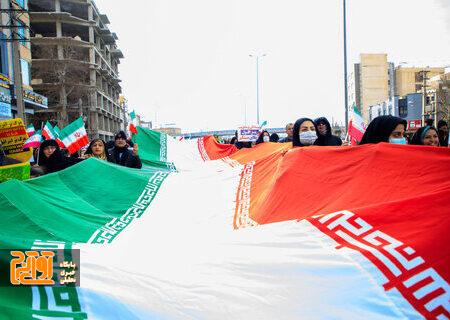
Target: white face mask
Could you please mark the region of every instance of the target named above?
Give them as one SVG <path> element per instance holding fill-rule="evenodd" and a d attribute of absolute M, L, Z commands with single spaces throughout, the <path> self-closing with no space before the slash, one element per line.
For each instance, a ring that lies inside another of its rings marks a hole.
<path fill-rule="evenodd" d="M 313 145 L 313 144 L 317 139 L 317 135 L 315 131 L 308 131 L 304 132 L 300 132 L 299 137 L 300 142 L 304 145 Z"/>
<path fill-rule="evenodd" d="M 264 136 L 263 139 L 264 142 L 269 142 L 270 140 L 271 139 L 267 136 Z"/>

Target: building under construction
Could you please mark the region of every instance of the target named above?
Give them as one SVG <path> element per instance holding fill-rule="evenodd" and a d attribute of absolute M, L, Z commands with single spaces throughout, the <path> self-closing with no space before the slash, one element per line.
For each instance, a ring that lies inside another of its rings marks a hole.
<path fill-rule="evenodd" d="M 118 73 L 118 65 L 123 54 L 116 44 L 117 36 L 109 30 L 108 25 L 110 23 L 107 16 L 100 13 L 93 0 L 29 0 L 29 11 L 32 34 L 31 38 L 32 58 L 32 85 L 36 91 L 48 97 L 48 109 L 39 112 L 36 117 L 57 122 L 61 128 L 80 116 L 84 118 L 87 131 L 91 138 L 96 137 L 108 140 L 119 130 L 124 128 L 124 107 L 119 104 L 119 95 L 121 91 L 120 81 Z"/>

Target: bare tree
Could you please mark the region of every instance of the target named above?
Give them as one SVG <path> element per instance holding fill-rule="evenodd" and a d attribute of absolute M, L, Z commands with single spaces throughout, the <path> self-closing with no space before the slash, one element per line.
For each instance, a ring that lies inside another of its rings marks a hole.
<path fill-rule="evenodd" d="M 33 46 L 33 61 L 32 75 L 34 79 L 39 81 L 32 85 L 47 96 L 49 100 L 49 111 L 55 113 L 59 124 L 63 126 L 67 125 L 75 116 L 69 117 L 70 113 L 76 113 L 77 117 L 80 112 L 79 100 L 88 101 L 89 95 L 95 88 L 90 87 L 89 74 L 91 65 L 89 62 L 89 50 L 85 47 L 74 45 L 69 37 L 68 39 L 61 39 L 56 43 L 36 45 Z M 39 83 L 41 79 L 43 83 Z"/>

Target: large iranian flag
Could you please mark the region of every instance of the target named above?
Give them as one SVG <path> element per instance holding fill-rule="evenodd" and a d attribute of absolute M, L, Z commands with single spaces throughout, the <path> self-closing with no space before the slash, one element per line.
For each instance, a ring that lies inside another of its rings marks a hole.
<path fill-rule="evenodd" d="M 263 143 L 251 149 L 231 150 L 208 137 L 192 141 L 179 141 L 166 136 L 165 158 L 161 156 L 162 143 L 160 134 L 138 128 L 138 136 L 146 136 L 146 140 L 139 140 L 139 150 L 146 166 L 141 170 L 126 168 L 91 158 L 60 172 L 25 182 L 13 180 L 0 185 L 0 203 L 3 219 L 0 237 L 3 248 L 76 248 L 81 250 L 81 287 L 0 287 L 0 309 L 5 319 L 330 319 L 449 319 L 450 210 L 448 203 L 450 172 L 441 169 L 450 165 L 450 151 L 444 148 L 382 144 L 351 147 L 307 147 L 293 149 L 285 144 Z M 218 160 L 211 160 L 226 150 L 230 152 Z M 175 171 L 168 165 L 163 166 L 164 159 L 172 161 Z"/>
<path fill-rule="evenodd" d="M 181 141 L 164 133 L 158 132 L 140 127 L 137 127 L 137 134 L 133 134 L 133 141 L 140 146 L 139 155 L 144 165 L 165 168 L 169 167 L 173 170 L 179 169 L 191 170 L 198 167 L 199 164 L 206 161 L 224 158 L 232 154 L 238 149 L 233 145 L 226 145 L 220 144 L 215 140 L 213 136 L 209 136 L 196 139 L 186 140 Z"/>
<path fill-rule="evenodd" d="M 81 117 L 76 120 L 61 130 L 59 138 L 66 147 L 71 154 L 77 151 L 88 144 L 89 142 L 84 123 Z"/>

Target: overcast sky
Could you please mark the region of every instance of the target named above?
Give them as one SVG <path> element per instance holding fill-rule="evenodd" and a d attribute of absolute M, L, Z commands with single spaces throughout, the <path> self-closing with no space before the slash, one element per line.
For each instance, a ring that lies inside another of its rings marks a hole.
<path fill-rule="evenodd" d="M 303 116 L 315 117 L 322 116 L 344 123 L 342 1 L 334 0 L 311 1 L 281 0 L 136 0 L 125 2 L 121 0 L 95 0 L 99 9 L 108 15 L 111 22 L 110 29 L 119 36 L 119 45 L 125 56 L 119 68 L 124 93 L 129 102 L 129 107 L 157 125 L 173 123 L 182 128 L 183 132 L 206 130 L 233 129 L 245 123 L 246 113 L 248 124 L 256 123 L 256 66 L 249 53 L 266 53 L 260 64 L 261 92 L 260 119 L 268 121 L 269 127 L 282 126 Z M 347 0 L 349 66 L 358 61 L 360 53 L 387 53 L 390 61 L 397 63 L 405 61 L 416 65 L 431 66 L 450 65 L 450 0 Z"/>

